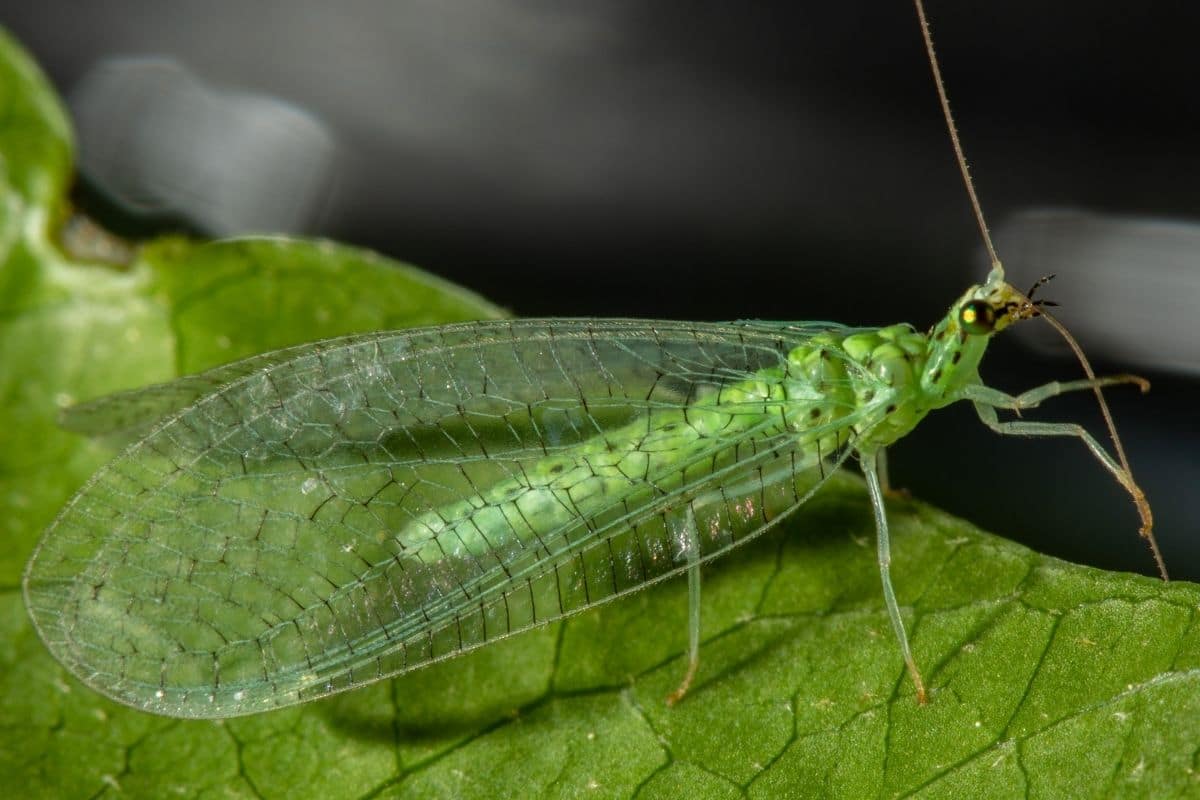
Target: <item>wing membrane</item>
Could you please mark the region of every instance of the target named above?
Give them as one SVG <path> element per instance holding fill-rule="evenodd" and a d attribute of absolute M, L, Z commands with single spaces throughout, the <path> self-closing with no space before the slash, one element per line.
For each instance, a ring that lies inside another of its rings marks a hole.
<path fill-rule="evenodd" d="M 63 428 L 89 436 L 118 438 L 130 441 L 150 431 L 158 422 L 230 383 L 286 362 L 326 343 L 308 343 L 245 358 L 198 374 L 185 376 L 168 382 L 107 395 L 68 407 L 60 413 L 59 423 Z M 358 340 L 370 340 L 378 334 L 365 334 L 335 339 L 340 348 Z"/>
<path fill-rule="evenodd" d="M 169 414 L 86 485 L 45 535 L 26 572 L 26 597 L 37 627 L 55 655 L 93 687 L 123 702 L 178 716 L 227 716 L 302 701 L 404 671 L 638 588 L 682 569 L 678 521 L 688 507 L 699 525 L 701 556 L 708 559 L 753 534 L 802 500 L 822 479 L 816 452 L 779 427 L 772 401 L 730 404 L 731 388 L 782 367 L 787 352 L 814 332 L 729 324 L 532 320 L 484 323 L 353 337 L 294 348 L 148 390 L 146 407 Z M 850 451 L 851 428 L 867 412 L 852 412 L 812 440 L 836 461 Z"/>

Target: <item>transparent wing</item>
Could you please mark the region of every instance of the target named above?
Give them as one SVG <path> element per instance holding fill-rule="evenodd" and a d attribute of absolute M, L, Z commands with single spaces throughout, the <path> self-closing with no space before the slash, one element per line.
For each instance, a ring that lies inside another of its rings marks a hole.
<path fill-rule="evenodd" d="M 319 342 L 189 379 L 184 391 L 151 386 L 148 397 L 183 397 L 196 386 L 207 386 L 91 479 L 48 530 L 26 569 L 26 601 L 37 628 L 56 657 L 90 686 L 124 703 L 175 716 L 230 716 L 295 703 L 393 675 L 601 602 L 682 570 L 687 542 L 677 524 L 689 506 L 701 534 L 701 558 L 710 558 L 760 531 L 819 485 L 827 462 L 841 463 L 869 410 L 848 406 L 835 391 L 787 399 L 751 392 L 783 379 L 787 352 L 812 334 L 760 326 L 612 321 L 529 321 L 471 324 Z M 804 445 L 780 423 L 785 404 L 846 404 L 837 422 L 813 427 Z"/>
<path fill-rule="evenodd" d="M 248 357 L 198 374 L 185 376 L 168 382 L 107 395 L 63 409 L 59 416 L 60 427 L 93 437 L 112 437 L 131 441 L 147 433 L 162 419 L 179 411 L 204 396 L 215 392 L 225 385 L 275 366 L 326 345 L 319 341 Z M 378 334 L 346 336 L 335 340 L 339 348 L 376 338 Z"/>

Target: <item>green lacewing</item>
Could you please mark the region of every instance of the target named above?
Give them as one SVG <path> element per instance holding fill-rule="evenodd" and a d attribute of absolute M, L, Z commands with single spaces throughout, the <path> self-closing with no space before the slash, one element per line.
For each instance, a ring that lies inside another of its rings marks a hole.
<path fill-rule="evenodd" d="M 719 323 L 586 319 L 492 321 L 353 336 L 286 348 L 167 383 L 104 398 L 67 410 L 65 425 L 90 434 L 122 433 L 137 440 L 91 478 L 51 524 L 28 563 L 24 581 L 27 609 L 51 653 L 88 686 L 131 707 L 177 717 L 231 717 L 313 700 L 430 664 L 685 573 L 689 580 L 689 667 L 672 701 L 685 693 L 698 664 L 700 567 L 794 513 L 847 459 L 860 461 L 874 511 L 884 600 L 919 702 L 926 697 L 891 584 L 889 541 L 879 464 L 884 449 L 911 431 L 927 413 L 963 399 L 974 404 L 983 422 L 999 433 L 1078 437 L 1134 497 L 1153 548 L 1150 512 L 1112 429 L 1115 457 L 1078 425 L 998 420 L 997 410 L 1026 410 L 1059 393 L 1143 381 L 1131 376 L 1089 377 L 1009 396 L 982 384 L 976 371 L 991 336 L 1018 321 L 1046 314 L 1044 303 L 1008 285 L 998 259 L 984 282 L 968 289 L 927 333 L 906 324 L 857 329 L 828 323 Z M 942 103 L 946 104 L 919 1 L 918 9 Z"/>

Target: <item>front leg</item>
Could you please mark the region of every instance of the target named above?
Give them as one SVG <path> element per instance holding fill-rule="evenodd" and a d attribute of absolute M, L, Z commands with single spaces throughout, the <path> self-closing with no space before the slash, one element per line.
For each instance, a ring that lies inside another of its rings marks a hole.
<path fill-rule="evenodd" d="M 978 384 L 967 386 L 962 393 L 963 398 L 971 400 L 981 421 L 993 431 L 1002 435 L 1035 436 L 1064 436 L 1078 438 L 1132 497 L 1142 521 L 1139 533 L 1147 542 L 1163 579 L 1168 580 L 1165 564 L 1153 535 L 1153 516 L 1147 500 L 1128 469 L 1114 457 L 1083 427 L 1074 423 L 1055 423 L 1018 420 L 1001 422 L 996 412 L 997 408 L 1015 411 L 1036 407 L 1043 400 L 1066 392 L 1093 389 L 1114 384 L 1133 383 L 1146 390 L 1149 384 L 1138 376 L 1120 375 L 1100 379 L 1049 383 L 1015 396 Z"/>
<path fill-rule="evenodd" d="M 1149 382 L 1138 376 L 1127 374 L 1122 374 L 1095 379 L 1082 379 L 1064 382 L 1055 381 L 1033 388 L 1015 396 L 980 384 L 970 384 L 961 392 L 964 398 L 996 408 L 1002 408 L 1016 412 L 1034 408 L 1047 399 L 1070 392 L 1092 390 L 1110 386 L 1129 384 L 1137 385 L 1143 393 L 1149 390 Z"/>

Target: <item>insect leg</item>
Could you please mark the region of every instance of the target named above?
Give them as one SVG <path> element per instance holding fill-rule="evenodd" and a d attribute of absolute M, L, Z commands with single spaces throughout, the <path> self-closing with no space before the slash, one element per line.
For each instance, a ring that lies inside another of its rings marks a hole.
<path fill-rule="evenodd" d="M 892 491 L 889 474 L 886 448 L 881 448 L 875 453 L 876 471 L 882 491 L 886 495 L 890 495 Z"/>
<path fill-rule="evenodd" d="M 669 694 L 666 701 L 668 706 L 672 706 L 685 696 L 698 670 L 700 637 L 700 556 L 699 535 L 695 522 L 693 510 L 688 504 L 676 531 L 677 540 L 681 545 L 681 556 L 687 560 L 688 596 L 688 664 L 683 680 L 677 688 Z"/>
<path fill-rule="evenodd" d="M 922 705 L 926 703 L 926 690 L 912 655 L 907 636 L 890 576 L 890 540 L 882 489 L 877 472 L 877 457 L 875 453 L 859 453 L 872 503 L 877 531 L 877 554 L 886 607 L 906 665 L 915 687 L 918 701 Z"/>
<path fill-rule="evenodd" d="M 881 447 L 875 452 L 876 464 L 876 470 L 882 491 L 885 497 L 904 500 L 912 499 L 908 489 L 893 487 L 890 482 L 886 448 Z"/>
<path fill-rule="evenodd" d="M 1088 431 L 1075 423 L 1053 423 L 1018 420 L 999 421 L 996 408 L 1018 411 L 1035 406 L 1044 399 L 1066 392 L 1087 389 L 1119 383 L 1134 383 L 1145 389 L 1149 386 L 1144 380 L 1135 376 L 1123 375 L 1106 378 L 1047 384 L 1033 389 L 1015 397 L 994 389 L 980 385 L 968 386 L 962 396 L 972 400 L 977 413 L 983 423 L 996 432 L 1003 435 L 1036 436 L 1068 436 L 1080 439 L 1095 457 L 1131 495 L 1142 519 L 1140 534 L 1148 543 L 1159 571 L 1164 580 L 1168 579 L 1165 563 L 1152 532 L 1152 518 L 1148 502 L 1127 468 L 1110 454 Z"/>
<path fill-rule="evenodd" d="M 1091 390 L 1102 387 L 1125 384 L 1133 384 L 1139 386 L 1143 392 L 1148 391 L 1149 383 L 1138 376 L 1126 374 L 1094 379 L 1083 379 L 1065 382 L 1054 381 L 1034 388 L 1014 396 L 981 384 L 968 385 L 962 393 L 965 398 L 985 405 L 1019 412 L 1023 410 L 1035 408 L 1045 400 L 1068 392 Z"/>
<path fill-rule="evenodd" d="M 997 408 L 1016 411 L 1033 408 L 1046 399 L 1071 391 L 1088 390 L 1098 386 L 1143 381 L 1135 376 L 1115 376 L 1094 381 L 1086 380 L 1047 383 L 1016 396 L 982 385 L 970 385 L 964 391 L 964 397 L 971 400 L 981 421 L 995 432 L 1004 435 L 1037 436 L 1072 436 L 1080 439 L 1103 465 L 1124 486 L 1128 486 L 1131 478 L 1126 471 L 1089 432 L 1076 423 L 1053 423 L 1017 420 L 1001 422 L 996 413 Z"/>

